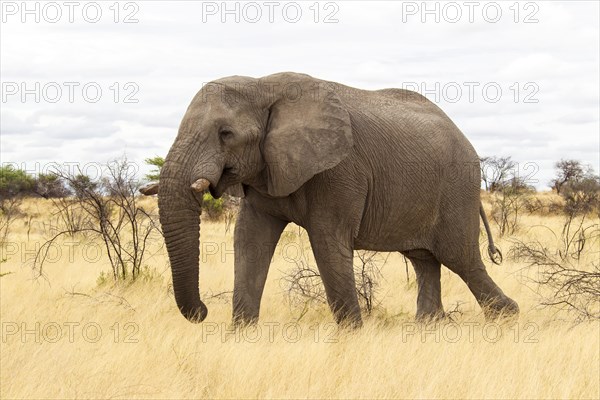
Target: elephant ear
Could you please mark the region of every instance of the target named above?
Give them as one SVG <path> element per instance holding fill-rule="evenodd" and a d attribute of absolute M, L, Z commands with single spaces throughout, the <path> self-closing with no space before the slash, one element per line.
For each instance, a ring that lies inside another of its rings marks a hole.
<path fill-rule="evenodd" d="M 350 116 L 331 86 L 312 79 L 302 78 L 291 82 L 286 82 L 286 95 L 279 95 L 269 110 L 269 120 L 267 124 L 267 131 L 263 144 L 263 155 L 267 168 L 267 187 L 269 195 L 276 197 L 284 197 L 294 192 L 315 175 L 337 165 L 349 154 L 353 144 Z"/>

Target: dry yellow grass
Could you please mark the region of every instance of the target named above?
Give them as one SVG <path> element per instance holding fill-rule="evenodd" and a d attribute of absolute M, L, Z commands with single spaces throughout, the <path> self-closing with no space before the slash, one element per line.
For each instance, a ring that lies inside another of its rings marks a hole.
<path fill-rule="evenodd" d="M 507 258 L 502 266 L 488 266 L 489 272 L 502 289 L 519 303 L 522 311 L 517 321 L 487 325 L 474 299 L 463 282 L 445 268 L 442 275 L 443 299 L 447 311 L 459 302 L 462 315 L 454 315 L 456 322 L 423 328 L 413 323 L 416 306 L 416 289 L 411 267 L 408 285 L 401 256 L 393 254 L 383 268 L 380 309 L 365 320 L 364 328 L 354 332 L 338 331 L 326 306 L 310 308 L 305 314 L 287 304 L 279 279 L 292 265 L 282 255 L 293 256 L 296 249 L 309 250 L 305 234 L 298 236 L 298 227 L 288 226 L 271 267 L 258 327 L 236 333 L 228 331 L 232 304 L 217 297 L 206 299 L 210 314 L 204 324 L 192 325 L 179 314 L 169 290 L 170 272 L 165 251 L 156 244 L 147 262 L 158 275 L 149 281 L 126 285 L 97 285 L 99 274 L 110 269 L 105 257 L 96 258 L 82 238 L 65 239 L 57 246 L 61 251 L 45 268 L 46 279 L 34 279 L 30 266 L 31 251 L 48 235 L 49 203 L 39 200 L 27 202 L 28 213 L 33 216 L 30 225 L 24 220 L 17 221 L 2 254 L 0 289 L 2 330 L 0 398 L 19 398 L 445 398 L 508 399 L 531 398 L 600 398 L 600 326 L 597 321 L 573 325 L 571 315 L 537 307 L 540 301 L 521 276 L 522 265 Z M 224 223 L 202 223 L 203 249 L 211 242 L 219 246 L 218 254 L 210 255 L 201 267 L 201 289 L 204 294 L 233 290 L 232 232 L 226 233 Z M 560 232 L 561 216 L 525 216 L 516 235 L 520 239 L 535 238 L 553 244 L 555 239 L 543 225 Z M 589 249 L 583 264 L 598 258 L 597 249 Z M 508 239 L 499 239 L 499 244 L 506 254 L 511 245 Z"/>

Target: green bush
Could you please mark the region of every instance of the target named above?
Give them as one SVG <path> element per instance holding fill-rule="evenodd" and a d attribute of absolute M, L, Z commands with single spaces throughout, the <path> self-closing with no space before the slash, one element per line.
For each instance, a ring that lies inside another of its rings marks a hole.
<path fill-rule="evenodd" d="M 150 181 L 158 181 L 160 177 L 160 171 L 163 166 L 165 161 L 163 157 L 157 156 L 156 156 L 152 158 L 146 158 L 145 161 L 146 164 L 150 165 L 155 167 L 156 168 L 149 173 L 144 176 Z"/>
<path fill-rule="evenodd" d="M 223 198 L 216 199 L 212 197 L 211 193 L 204 193 L 203 197 L 203 201 L 202 210 L 208 215 L 209 219 L 218 220 L 223 216 L 224 210 L 224 202 Z"/>
<path fill-rule="evenodd" d="M 5 199 L 14 197 L 18 195 L 30 194 L 33 188 L 35 183 L 34 179 L 22 170 L 16 169 L 11 165 L 5 165 L 0 167 L 0 196 Z"/>

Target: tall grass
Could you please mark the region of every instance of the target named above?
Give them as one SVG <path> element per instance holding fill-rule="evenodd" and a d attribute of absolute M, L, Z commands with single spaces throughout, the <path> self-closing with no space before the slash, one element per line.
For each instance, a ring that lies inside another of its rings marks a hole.
<path fill-rule="evenodd" d="M 402 256 L 392 253 L 381 270 L 378 305 L 366 319 L 364 328 L 357 331 L 339 331 L 327 307 L 316 303 L 304 310 L 302 305 L 288 303 L 281 280 L 295 265 L 293 258 L 299 252 L 309 262 L 314 262 L 302 231 L 289 225 L 274 256 L 262 304 L 259 326 L 232 332 L 230 295 L 233 285 L 233 235 L 224 222 L 204 221 L 202 231 L 201 292 L 210 312 L 205 323 L 192 325 L 177 312 L 170 284 L 170 272 L 165 250 L 156 240 L 143 267 L 145 278 L 129 283 L 98 282 L 100 276 L 112 270 L 105 255 L 93 253 L 94 244 L 81 235 L 59 241 L 55 257 L 44 266 L 44 278 L 35 279 L 30 267 L 37 242 L 42 244 L 49 233 L 50 211 L 43 200 L 27 200 L 24 209 L 29 218 L 16 221 L 0 258 L 0 309 L 2 324 L 0 398 L 7 398 L 284 398 L 483 398 L 506 399 L 529 398 L 600 398 L 600 326 L 598 322 L 576 323 L 567 312 L 540 307 L 540 298 L 528 278 L 537 272 L 526 268 L 523 260 L 507 257 L 501 266 L 488 265 L 488 271 L 503 290 L 520 304 L 521 313 L 517 321 L 488 324 L 465 284 L 445 267 L 442 274 L 443 300 L 446 310 L 454 310 L 451 320 L 428 326 L 415 325 L 416 289 L 414 274 L 410 268 L 408 282 Z M 561 216 L 537 212 L 523 216 L 516 233 L 497 239 L 506 255 L 515 240 L 535 240 L 555 247 L 563 221 Z M 578 263 L 581 269 L 598 259 L 598 249 L 587 248 Z"/>

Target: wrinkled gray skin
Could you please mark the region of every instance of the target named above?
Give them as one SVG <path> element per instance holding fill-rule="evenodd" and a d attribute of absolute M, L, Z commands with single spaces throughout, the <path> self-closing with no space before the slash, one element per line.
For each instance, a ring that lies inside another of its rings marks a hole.
<path fill-rule="evenodd" d="M 435 105 L 417 93 L 399 89 L 361 90 L 295 73 L 280 73 L 258 79 L 238 76 L 221 79 L 204 86 L 191 102 L 160 174 L 159 200 L 160 218 L 172 269 L 175 298 L 180 311 L 191 322 L 201 322 L 208 313 L 199 296 L 199 218 L 202 195 L 190 188 L 200 177 L 209 181 L 211 194 L 218 197 L 228 188 L 244 194 L 235 230 L 235 278 L 233 302 L 233 320 L 239 323 L 255 322 L 258 318 L 261 298 L 271 259 L 280 235 L 289 222 L 306 228 L 331 308 L 337 322 L 360 326 L 361 318 L 353 273 L 353 250 L 398 251 L 408 257 L 415 268 L 418 284 L 417 318 L 435 318 L 443 315 L 440 287 L 440 269 L 442 263 L 464 280 L 488 316 L 496 316 L 498 312 L 517 313 L 519 308 L 490 278 L 482 261 L 479 247 L 480 173 L 478 156 L 470 143 L 450 119 Z"/>

